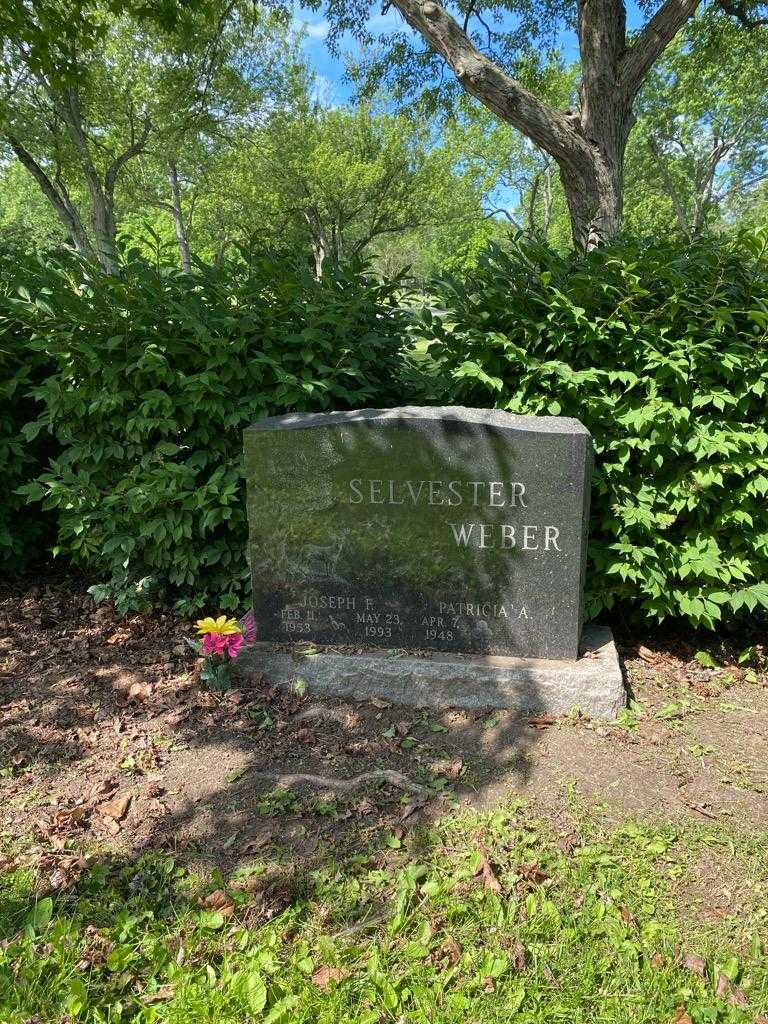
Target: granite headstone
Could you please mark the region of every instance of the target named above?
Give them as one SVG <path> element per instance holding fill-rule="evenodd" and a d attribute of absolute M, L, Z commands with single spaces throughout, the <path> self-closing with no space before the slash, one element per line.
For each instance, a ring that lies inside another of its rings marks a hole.
<path fill-rule="evenodd" d="M 576 659 L 581 631 L 592 452 L 590 435 L 580 422 L 570 418 L 517 416 L 501 411 L 451 407 L 404 407 L 395 409 L 289 415 L 263 419 L 244 432 L 254 611 L 261 641 L 312 641 L 319 644 L 365 648 L 398 648 L 551 659 Z"/>

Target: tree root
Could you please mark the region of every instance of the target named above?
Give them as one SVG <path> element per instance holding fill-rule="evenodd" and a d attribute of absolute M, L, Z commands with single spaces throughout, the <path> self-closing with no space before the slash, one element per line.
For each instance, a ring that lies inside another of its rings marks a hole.
<path fill-rule="evenodd" d="M 253 773 L 255 777 L 273 781 L 278 785 L 287 788 L 301 784 L 306 784 L 329 789 L 338 792 L 348 792 L 353 791 L 368 783 L 384 781 L 395 787 L 426 797 L 432 795 L 428 789 L 410 780 L 400 772 L 388 769 L 365 772 L 348 780 L 330 778 L 313 774 L 299 773 L 261 772 Z"/>

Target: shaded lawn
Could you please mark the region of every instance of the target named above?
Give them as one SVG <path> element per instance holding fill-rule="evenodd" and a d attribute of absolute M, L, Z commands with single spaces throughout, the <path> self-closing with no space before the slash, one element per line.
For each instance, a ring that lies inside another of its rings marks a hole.
<path fill-rule="evenodd" d="M 375 702 L 323 701 L 275 692 L 265 680 L 221 697 L 199 687 L 195 661 L 183 639 L 191 627 L 162 614 L 121 620 L 63 579 L 0 592 L 0 1024 L 171 1022 L 388 1022 L 392 1024 L 602 1022 L 767 1024 L 768 804 L 765 764 L 768 718 L 765 632 L 714 639 L 656 631 L 624 637 L 624 664 L 634 700 L 615 722 L 525 720 L 505 712 L 427 712 Z M 349 792 L 339 785 L 372 774 L 385 777 Z M 311 785 L 276 784 L 280 774 L 315 778 Z"/>
<path fill-rule="evenodd" d="M 573 804 L 568 832 L 534 818 L 528 806 L 517 800 L 491 812 L 455 811 L 429 825 L 386 833 L 368 850 L 340 860 L 331 849 L 304 868 L 293 859 L 254 859 L 225 877 L 218 871 L 198 877 L 157 851 L 121 861 L 96 856 L 69 889 L 50 894 L 37 890 L 33 868 L 7 871 L 0 892 L 0 1020 L 12 1024 L 34 1021 L 150 1022 L 394 1022 L 649 1022 L 754 1022 L 768 1012 L 766 833 L 738 843 L 722 827 L 625 822 L 610 826 Z M 692 922 L 684 913 L 688 885 L 695 885 L 702 858 L 746 879 L 750 895 L 736 915 Z"/>

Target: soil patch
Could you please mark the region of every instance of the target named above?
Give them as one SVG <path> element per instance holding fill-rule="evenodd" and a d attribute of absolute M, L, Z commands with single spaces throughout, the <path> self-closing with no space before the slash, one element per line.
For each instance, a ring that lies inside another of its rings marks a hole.
<path fill-rule="evenodd" d="M 320 701 L 276 691 L 265 681 L 220 696 L 198 684 L 199 662 L 184 640 L 193 630 L 167 613 L 119 619 L 109 606 L 95 607 L 90 597 L 66 580 L 44 579 L 0 593 L 0 825 L 7 840 L 31 840 L 54 872 L 76 870 L 78 851 L 94 844 L 125 854 L 159 846 L 225 868 L 267 849 L 301 855 L 331 844 L 357 850 L 385 831 L 394 838 L 456 803 L 486 807 L 520 797 L 535 803 L 538 811 L 562 820 L 575 799 L 586 800 L 617 821 L 629 816 L 712 822 L 747 830 L 768 824 L 768 777 L 765 754 L 768 731 L 768 688 L 758 652 L 752 668 L 736 662 L 747 641 L 716 647 L 713 666 L 703 666 L 691 637 L 659 632 L 619 643 L 634 705 L 614 724 L 575 719 L 526 719 L 510 712 L 423 711 L 376 702 Z"/>

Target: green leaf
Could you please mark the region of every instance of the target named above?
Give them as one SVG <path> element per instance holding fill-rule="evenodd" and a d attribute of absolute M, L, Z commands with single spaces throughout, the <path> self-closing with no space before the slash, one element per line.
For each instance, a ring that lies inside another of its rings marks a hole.
<path fill-rule="evenodd" d="M 718 668 L 718 663 L 710 653 L 704 650 L 701 650 L 695 653 L 695 659 L 702 667 L 709 668 Z"/>
<path fill-rule="evenodd" d="M 44 930 L 51 920 L 54 906 L 52 897 L 45 897 L 37 902 L 27 918 L 27 923 L 36 931 L 40 931 Z"/>
<path fill-rule="evenodd" d="M 199 920 L 201 927 L 211 930 L 217 930 L 223 927 L 225 922 L 224 916 L 218 911 L 203 911 L 200 915 Z"/>
<path fill-rule="evenodd" d="M 253 971 L 247 976 L 244 987 L 246 1002 L 251 1013 L 260 1014 L 266 1006 L 267 1002 L 267 990 L 266 985 L 261 975 Z"/>

